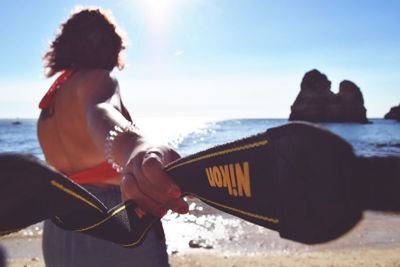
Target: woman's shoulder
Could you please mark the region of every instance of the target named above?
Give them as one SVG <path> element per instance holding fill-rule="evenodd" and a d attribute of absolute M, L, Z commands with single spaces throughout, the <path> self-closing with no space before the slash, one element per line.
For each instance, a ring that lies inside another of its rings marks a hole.
<path fill-rule="evenodd" d="M 116 88 L 118 87 L 118 82 L 116 78 L 112 75 L 111 71 L 110 71 L 103 69 L 85 69 L 81 70 L 78 70 L 76 74 L 77 74 L 77 78 L 79 86 L 82 87 L 99 87 L 99 86 L 103 87 Z"/>
<path fill-rule="evenodd" d="M 104 69 L 81 69 L 75 71 L 77 75 L 82 81 L 85 81 L 89 80 L 91 82 L 97 82 L 95 81 L 104 82 L 106 81 L 111 82 L 117 82 L 116 78 L 113 76 L 111 71 Z"/>
<path fill-rule="evenodd" d="M 90 69 L 86 70 L 80 70 L 76 72 L 76 80 L 77 84 L 76 88 L 78 89 L 78 95 L 83 96 L 88 96 L 101 94 L 102 95 L 113 95 L 119 91 L 118 86 L 118 82 L 116 78 L 112 75 L 110 71 L 102 69 Z"/>

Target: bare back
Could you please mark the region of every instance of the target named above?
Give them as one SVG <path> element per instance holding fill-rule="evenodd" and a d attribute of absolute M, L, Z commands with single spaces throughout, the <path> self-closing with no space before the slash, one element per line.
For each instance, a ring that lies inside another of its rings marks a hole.
<path fill-rule="evenodd" d="M 83 102 L 81 95 L 86 94 L 85 90 L 89 91 L 90 97 L 95 98 L 104 99 L 105 104 L 112 105 L 115 109 L 124 114 L 125 118 L 130 120 L 129 115 L 123 105 L 120 96 L 118 86 L 116 81 L 110 77 L 111 81 L 107 80 L 107 84 L 103 84 L 104 76 L 109 77 L 109 72 L 102 70 L 81 70 L 76 72 L 58 88 L 48 110 L 43 110 L 38 121 L 38 136 L 41 147 L 47 161 L 57 169 L 68 176 L 90 168 L 104 162 L 104 149 L 99 147 L 93 138 L 92 134 L 89 130 L 88 111 L 87 103 Z M 96 87 L 103 88 L 97 91 Z M 108 183 L 116 183 L 112 181 Z"/>

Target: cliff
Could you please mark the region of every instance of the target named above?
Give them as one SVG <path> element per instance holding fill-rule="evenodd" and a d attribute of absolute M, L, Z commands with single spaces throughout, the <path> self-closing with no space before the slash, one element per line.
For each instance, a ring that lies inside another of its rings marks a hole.
<path fill-rule="evenodd" d="M 340 83 L 339 92 L 336 94 L 331 91 L 331 84 L 326 75 L 315 69 L 305 74 L 301 83 L 301 90 L 291 108 L 291 112 L 289 120 L 299 120 L 315 122 L 346 122 L 367 123 L 366 111 L 362 94 L 360 88 L 351 81 L 345 80 Z"/>
<path fill-rule="evenodd" d="M 392 107 L 388 113 L 383 117 L 386 119 L 390 119 L 400 121 L 400 103 L 398 106 Z"/>

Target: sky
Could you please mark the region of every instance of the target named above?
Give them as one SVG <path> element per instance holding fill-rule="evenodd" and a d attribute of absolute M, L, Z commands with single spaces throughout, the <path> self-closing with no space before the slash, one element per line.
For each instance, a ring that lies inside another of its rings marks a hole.
<path fill-rule="evenodd" d="M 326 74 L 332 82 L 332 91 L 337 93 L 339 84 L 344 79 L 351 80 L 361 88 L 368 118 L 382 117 L 391 107 L 400 104 L 400 1 L 394 0 L 377 1 L 319 0 L 117 0 L 79 1 L 57 0 L 28 1 L 14 0 L 2 5 L 0 12 L 0 96 L 0 118 L 36 118 L 40 112 L 36 106 L 53 81 L 44 77 L 42 57 L 57 32 L 59 26 L 76 6 L 99 6 L 111 10 L 116 21 L 128 36 L 129 46 L 125 53 L 126 67 L 121 71 L 115 69 L 113 73 L 118 80 L 125 104 L 134 116 L 143 117 L 159 116 L 237 118 L 287 118 L 290 113 L 290 108 L 300 90 L 300 82 L 306 72 L 315 68 Z"/>

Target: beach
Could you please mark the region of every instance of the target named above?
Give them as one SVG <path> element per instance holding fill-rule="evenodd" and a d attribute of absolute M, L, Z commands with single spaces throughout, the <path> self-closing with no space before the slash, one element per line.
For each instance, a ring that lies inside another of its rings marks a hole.
<path fill-rule="evenodd" d="M 229 267 L 250 266 L 254 267 L 271 266 L 287 267 L 291 266 L 302 267 L 310 266 L 321 267 L 332 267 L 336 266 L 349 267 L 363 266 L 364 267 L 395 267 L 400 266 L 400 262 L 399 257 L 400 249 L 359 249 L 354 251 L 320 252 L 302 253 L 287 255 L 273 254 L 265 255 L 243 256 L 219 256 L 212 253 L 205 252 L 199 253 L 186 253 L 182 255 L 172 255 L 170 258 L 171 267 L 220 267 L 225 266 Z M 44 267 L 43 260 L 31 259 L 14 259 L 9 262 L 9 267 L 29 266 L 32 267 Z"/>
<path fill-rule="evenodd" d="M 175 267 L 254 266 L 317 266 L 357 266 L 370 267 L 385 266 L 391 267 L 400 266 L 400 216 L 371 212 L 366 212 L 363 220 L 351 231 L 343 237 L 328 243 L 308 246 L 280 238 L 277 233 L 241 220 L 229 215 L 222 214 L 199 202 L 193 200 L 189 215 L 168 214 L 163 221 L 165 229 L 171 266 Z M 7 251 L 9 267 L 25 266 L 35 267 L 44 266 L 43 257 L 41 251 L 41 224 L 37 224 L 19 232 L 2 238 L 1 242 Z"/>
<path fill-rule="evenodd" d="M 329 243 L 310 246 L 301 244 L 280 238 L 280 234 L 244 221 L 214 209 L 196 200 L 191 200 L 189 214 L 185 215 L 169 213 L 163 219 L 171 265 L 172 267 L 223 266 L 333 266 L 375 266 L 400 266 L 400 215 L 395 215 L 368 211 L 364 213 L 364 219 L 346 235 Z M 219 121 L 206 124 L 197 129 L 198 125 L 189 126 L 178 119 L 173 128 L 174 132 L 168 133 L 163 132 L 161 136 L 173 136 L 168 138 L 183 156 L 223 143 L 238 139 L 286 123 L 286 120 L 251 119 L 253 120 L 231 120 Z M 343 137 L 352 144 L 357 154 L 364 156 L 396 156 L 400 154 L 400 136 L 396 134 L 400 129 L 400 124 L 391 121 L 373 120 L 372 124 L 323 124 L 328 128 Z M 0 238 L 0 242 L 7 251 L 9 267 L 24 266 L 29 267 L 44 266 L 41 248 L 42 224 L 39 223 L 19 232 Z M 4 141 L 0 143 L 0 151 L 27 152 L 43 158 L 36 136 L 35 120 L 27 120 L 17 127 L 10 127 L 10 120 L 0 120 L 0 131 Z M 175 131 L 186 133 L 179 136 Z M 156 124 L 149 120 L 148 125 Z M 189 129 L 178 128 L 185 126 Z"/>

